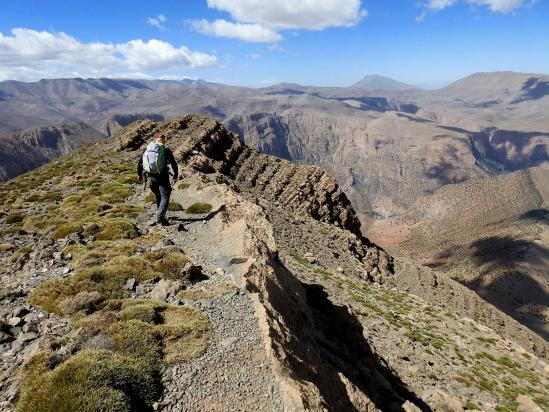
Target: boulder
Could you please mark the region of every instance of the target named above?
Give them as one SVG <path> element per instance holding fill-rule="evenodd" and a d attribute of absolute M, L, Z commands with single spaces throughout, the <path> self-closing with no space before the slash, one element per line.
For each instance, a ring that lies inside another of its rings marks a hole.
<path fill-rule="evenodd" d="M 170 295 L 174 295 L 182 289 L 182 285 L 180 281 L 174 281 L 165 279 L 161 279 L 156 286 L 152 289 L 151 294 L 151 299 L 159 301 L 165 301 Z"/>
<path fill-rule="evenodd" d="M 521 394 L 519 394 L 516 399 L 516 402 L 519 404 L 517 408 L 517 412 L 542 412 L 542 410 L 533 400 L 526 396 Z"/>

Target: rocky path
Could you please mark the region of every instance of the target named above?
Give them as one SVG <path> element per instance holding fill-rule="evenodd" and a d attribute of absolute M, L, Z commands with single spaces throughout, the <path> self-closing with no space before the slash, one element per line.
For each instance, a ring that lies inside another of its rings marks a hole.
<path fill-rule="evenodd" d="M 235 286 L 233 279 L 245 257 L 235 255 L 236 250 L 230 250 L 233 243 L 228 238 L 222 213 L 214 213 L 226 207 L 215 187 L 208 186 L 197 190 L 195 180 L 188 189 L 175 189 L 172 195 L 172 201 L 178 202 L 185 208 L 197 201 L 211 203 L 214 212 L 205 220 L 179 212 L 169 212 L 173 225 L 162 229 L 168 233 L 168 237 L 176 246 L 180 246 L 193 263 L 201 266 L 208 279 L 194 285 L 182 292 L 178 298 L 168 297 L 197 308 L 208 315 L 212 328 L 212 334 L 205 354 L 189 363 L 172 366 L 165 371 L 163 378 L 165 391 L 157 406 L 160 411 L 220 411 L 283 411 L 283 406 L 278 383 L 273 373 L 252 303 L 245 290 Z M 152 219 L 152 208 L 148 217 Z"/>

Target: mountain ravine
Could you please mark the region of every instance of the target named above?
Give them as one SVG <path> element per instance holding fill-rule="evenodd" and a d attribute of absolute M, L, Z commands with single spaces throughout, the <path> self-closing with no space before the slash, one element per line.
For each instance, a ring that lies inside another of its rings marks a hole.
<path fill-rule="evenodd" d="M 205 411 L 382 411 L 547 410 L 548 343 L 452 279 L 404 259 L 394 258 L 362 236 L 356 212 L 334 178 L 315 166 L 305 166 L 264 155 L 247 146 L 214 119 L 191 115 L 162 122 L 143 120 L 119 131 L 110 139 L 77 150 L 0 186 L 1 275 L 0 391 L 2 410 L 36 411 L 57 410 L 162 411 L 198 410 Z M 173 226 L 149 228 L 154 211 L 142 186 L 135 184 L 135 163 L 147 142 L 159 131 L 165 133 L 181 167 L 180 181 L 174 189 L 170 214 Z"/>

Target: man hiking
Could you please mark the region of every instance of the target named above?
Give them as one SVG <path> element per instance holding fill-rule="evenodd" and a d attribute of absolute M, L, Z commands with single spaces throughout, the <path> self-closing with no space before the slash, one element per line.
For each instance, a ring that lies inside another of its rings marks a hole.
<path fill-rule="evenodd" d="M 166 226 L 170 224 L 166 217 L 166 213 L 169 203 L 172 188 L 170 182 L 170 176 L 168 168 L 168 162 L 173 171 L 174 185 L 178 178 L 178 167 L 171 150 L 165 146 L 167 139 L 163 133 L 159 133 L 154 136 L 154 141 L 148 144 L 146 150 L 139 160 L 137 170 L 139 181 L 141 181 L 144 173 L 149 182 L 151 191 L 155 194 L 157 209 L 157 216 L 156 221 L 151 223 L 150 227 L 159 224 Z"/>

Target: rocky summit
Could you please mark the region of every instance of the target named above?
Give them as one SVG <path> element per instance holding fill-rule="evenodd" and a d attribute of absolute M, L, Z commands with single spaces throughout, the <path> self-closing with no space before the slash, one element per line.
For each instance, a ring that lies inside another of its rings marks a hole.
<path fill-rule="evenodd" d="M 212 118 L 189 115 L 165 121 L 144 119 L 123 128 L 109 126 L 113 137 L 78 149 L 0 186 L 0 405 L 2 411 L 432 411 L 540 411 L 549 409 L 549 343 L 442 272 L 435 272 L 406 258 L 395 258 L 363 237 L 356 212 L 334 178 L 315 166 L 299 165 L 257 152 Z M 149 227 L 155 212 L 149 191 L 136 182 L 136 162 L 147 144 L 157 132 L 164 132 L 181 170 L 169 207 L 171 226 Z"/>

